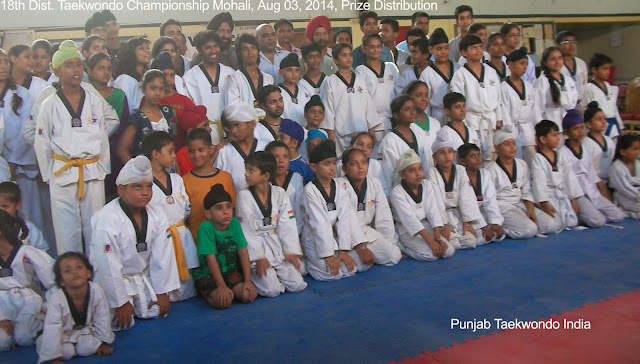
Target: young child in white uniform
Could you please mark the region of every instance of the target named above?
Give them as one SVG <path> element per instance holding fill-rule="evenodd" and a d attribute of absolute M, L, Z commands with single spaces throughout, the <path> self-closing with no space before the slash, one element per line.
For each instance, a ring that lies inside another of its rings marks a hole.
<path fill-rule="evenodd" d="M 441 128 L 438 134 L 446 134 L 453 143 L 455 151 L 460 146 L 467 143 L 477 144 L 480 148 L 481 143 L 475 130 L 465 125 L 466 111 L 466 98 L 461 94 L 456 92 L 452 92 L 444 96 L 444 109 L 449 122 Z"/>
<path fill-rule="evenodd" d="M 403 181 L 393 189 L 390 198 L 390 204 L 392 209 L 396 227 L 399 237 L 399 247 L 402 253 L 414 259 L 424 261 L 432 261 L 442 258 L 450 258 L 455 252 L 454 246 L 459 245 L 457 234 L 445 229 L 444 212 L 439 207 L 443 202 L 436 185 L 425 179 L 420 157 L 412 150 L 408 150 L 401 155 L 397 163 L 397 170 Z"/>
<path fill-rule="evenodd" d="M 355 275 L 357 272 L 366 270 L 372 265 L 362 262 L 357 250 L 366 246 L 367 240 L 361 229 L 353 228 L 359 225 L 353 208 L 349 202 L 347 182 L 334 179 L 336 164 L 335 144 L 331 140 L 327 139 L 322 141 L 310 151 L 310 161 L 312 169 L 316 172 L 316 177 L 305 186 L 304 203 L 306 214 L 302 237 L 308 272 L 314 279 L 322 281 L 337 280 Z"/>
<path fill-rule="evenodd" d="M 111 169 L 110 156 L 109 134 L 117 128 L 120 122 L 116 112 L 99 93 L 95 93 L 81 84 L 82 62 L 73 40 L 64 41 L 52 59 L 52 66 L 60 78 L 61 89 L 45 99 L 38 114 L 36 126 L 37 130 L 34 143 L 37 159 L 44 181 L 49 183 L 58 255 L 68 251 L 89 252 L 91 237 L 91 228 L 90 219 L 105 203 L 104 179 Z"/>
<path fill-rule="evenodd" d="M 93 230 L 91 256 L 91 261 L 96 270 L 95 280 L 104 290 L 111 313 L 114 330 L 130 328 L 134 323 L 133 316 L 145 319 L 166 316 L 170 308 L 169 293 L 180 288 L 180 282 L 167 218 L 162 209 L 149 204 L 152 196 L 153 177 L 151 165 L 146 156 L 138 156 L 127 162 L 118 175 L 117 180 L 119 198 L 114 199 L 95 214 L 91 220 Z"/>
<path fill-rule="evenodd" d="M 446 216 L 448 224 L 458 236 L 459 245 L 454 245 L 455 250 L 474 248 L 478 245 L 486 244 L 483 234 L 477 234 L 487 225 L 479 209 L 473 188 L 470 183 L 465 167 L 454 163 L 456 159 L 456 151 L 452 142 L 446 134 L 439 134 L 432 148 L 435 164 L 428 172 L 427 178 L 439 189 L 440 195 L 444 197 L 440 206 Z"/>
<path fill-rule="evenodd" d="M 604 134 L 607 127 L 607 121 L 604 112 L 598 106 L 597 101 L 593 101 L 588 104 L 584 114 L 585 125 L 588 129 L 587 137 L 582 139 L 582 144 L 585 149 L 589 151 L 593 159 L 593 165 L 596 172 L 601 181 L 606 185 L 608 185 L 610 167 L 612 163 L 614 154 L 616 149 L 616 144 L 614 140 Z"/>
<path fill-rule="evenodd" d="M 576 57 L 578 40 L 571 31 L 566 30 L 558 32 L 554 40 L 556 46 L 562 51 L 563 55 L 564 65 L 561 71 L 566 78 L 571 77 L 575 83 L 578 94 L 578 104 L 582 105 L 586 105 L 583 101 L 583 94 L 588 81 L 588 71 L 587 64 L 580 58 Z"/>
<path fill-rule="evenodd" d="M 427 137 L 429 146 L 434 142 L 441 127 L 441 123 L 437 118 L 428 116 L 428 111 L 430 107 L 429 90 L 427 85 L 423 81 L 417 80 L 409 83 L 403 92 L 412 97 L 415 103 L 416 109 L 416 118 L 415 125 L 420 127 L 423 130 Z"/>
<path fill-rule="evenodd" d="M 175 173 L 167 172 L 175 162 L 175 150 L 172 137 L 168 133 L 159 131 L 148 135 L 142 142 L 142 152 L 151 162 L 153 178 L 153 192 L 150 204 L 164 211 L 167 218 L 172 240 L 181 287 L 177 290 L 170 292 L 169 297 L 172 302 L 184 300 L 193 297 L 197 294 L 195 288 L 194 281 L 191 274 L 191 270 L 199 266 L 196 246 L 190 230 L 185 226 L 184 220 L 188 218 L 191 212 L 191 206 L 182 177 Z"/>
<path fill-rule="evenodd" d="M 326 76 L 319 68 L 322 58 L 321 50 L 315 43 L 309 42 L 311 43 L 305 43 L 301 48 L 301 56 L 300 61 L 306 65 L 306 73 L 302 76 L 298 82 L 298 86 L 308 92 L 311 96 L 316 95 L 322 98 L 324 94 L 325 83 L 324 82 Z"/>
<path fill-rule="evenodd" d="M 437 28 L 429 39 L 429 52 L 433 55 L 434 59 L 433 63 L 422 72 L 419 79 L 427 84 L 429 90 L 430 106 L 430 111 L 429 115 L 441 121 L 443 127 L 448 120 L 445 115 L 443 100 L 446 94 L 450 92 L 450 83 L 455 73 L 460 67 L 459 63 L 449 60 L 449 45 L 447 36 L 441 28 Z"/>
<path fill-rule="evenodd" d="M 373 138 L 368 132 L 360 132 L 353 137 L 349 145 L 349 148 L 355 148 L 363 151 L 367 157 L 368 161 L 367 170 L 368 168 L 367 177 L 376 179 L 380 182 L 386 197 L 388 197 L 390 190 L 382 172 L 382 166 L 379 160 L 372 158 L 374 145 Z M 338 160 L 337 166 L 336 177 L 340 177 L 344 176 L 343 164 L 342 160 Z M 378 158 L 382 161 L 382 153 L 378 151 Z"/>
<path fill-rule="evenodd" d="M 604 134 L 616 140 L 617 137 L 622 134 L 621 130 L 625 128 L 620 116 L 617 103 L 619 90 L 618 86 L 611 85 L 605 80 L 609 79 L 613 60 L 609 57 L 600 53 L 595 53 L 588 64 L 594 77 L 584 87 L 582 103 L 586 109 L 591 101 L 597 101 L 605 116 L 607 123 L 607 127 Z"/>
<path fill-rule="evenodd" d="M 397 235 L 394 228 L 393 217 L 383 189 L 378 179 L 368 177 L 368 169 L 369 159 L 361 149 L 351 148 L 343 153 L 341 160 L 343 164 L 342 168 L 345 176 L 338 180 L 348 182 L 348 194 L 350 202 L 356 213 L 359 223 L 368 243 L 363 246 L 355 248 L 364 264 L 376 264 L 390 266 L 397 264 L 401 258 L 401 253 L 397 245 Z"/>
<path fill-rule="evenodd" d="M 252 271 L 251 278 L 260 296 L 275 297 L 286 291 L 291 292 L 298 292 L 304 290 L 307 285 L 302 278 L 301 272 L 305 270 L 302 251 L 298 237 L 296 216 L 284 189 L 271 185 L 269 181 L 275 173 L 276 165 L 274 156 L 266 152 L 257 152 L 247 157 L 245 161 L 246 170 L 245 177 L 249 188 L 238 192 L 236 214 L 241 223 L 243 232 L 248 244 L 249 259 L 252 263 Z"/>
<path fill-rule="evenodd" d="M 41 285 L 48 289 L 54 285 L 53 270 L 53 259 L 44 252 L 31 246 L 25 245 L 21 242 L 26 236 L 26 226 L 20 226 L 18 221 L 2 209 L 0 216 L 0 352 L 12 349 L 14 345 L 25 346 L 32 345 L 38 333 L 43 327 L 43 299 L 36 291 L 41 291 Z"/>
<path fill-rule="evenodd" d="M 284 189 L 289 199 L 295 218 L 297 227 L 298 235 L 302 234 L 302 229 L 304 225 L 304 215 L 303 200 L 304 186 L 302 174 L 289 170 L 290 154 L 289 149 L 286 144 L 279 140 L 270 143 L 266 146 L 265 151 L 273 155 L 276 162 L 276 169 L 270 181 L 273 186 L 277 186 Z"/>
<path fill-rule="evenodd" d="M 610 185 L 613 190 L 613 195 L 615 203 L 622 208 L 628 216 L 634 219 L 640 219 L 640 161 L 637 159 L 640 154 L 640 138 L 635 135 L 624 135 L 619 138 L 613 163 L 610 172 Z"/>
<path fill-rule="evenodd" d="M 56 284 L 59 288 L 48 297 L 46 317 L 42 334 L 37 340 L 38 364 L 58 360 L 69 360 L 76 356 L 88 356 L 96 354 L 100 356 L 109 355 L 114 352 L 110 344 L 116 339 L 112 330 L 109 309 L 104 293 L 98 284 L 91 281 L 94 273 L 93 267 L 85 255 L 75 252 L 67 252 L 58 257 L 53 268 Z"/>
<path fill-rule="evenodd" d="M 584 127 L 584 123 L 578 111 L 574 109 L 568 112 L 563 119 L 563 127 L 566 138 L 565 144 L 557 150 L 563 154 L 568 163 L 572 167 L 584 196 L 577 198 L 577 202 L 579 210 L 578 214 L 578 218 L 581 223 L 591 227 L 601 227 L 607 222 L 618 222 L 623 220 L 625 216 L 623 212 L 610 201 L 611 198 L 607 187 L 599 178 L 593 166 L 593 159 L 589 151 L 582 147 L 582 140 L 585 136 Z"/>
<path fill-rule="evenodd" d="M 264 86 L 274 84 L 274 80 L 272 76 L 260 70 L 258 67 L 260 61 L 259 54 L 259 47 L 257 39 L 252 34 L 244 33 L 237 37 L 235 41 L 235 46 L 236 52 L 240 65 L 239 69 L 232 74 L 229 78 L 225 95 L 224 102 L 225 106 L 235 105 L 241 102 L 257 107 L 256 101 L 258 93 Z M 241 57 L 244 49 L 246 57 Z"/>
<path fill-rule="evenodd" d="M 299 86 L 298 81 L 300 74 L 300 66 L 298 56 L 294 53 L 289 53 L 280 63 L 280 68 L 279 72 L 283 81 L 279 86 L 281 90 L 284 103 L 284 110 L 282 116 L 283 118 L 292 120 L 304 127 L 306 124 L 304 116 L 304 108 L 307 103 L 314 94 L 307 89 Z"/>

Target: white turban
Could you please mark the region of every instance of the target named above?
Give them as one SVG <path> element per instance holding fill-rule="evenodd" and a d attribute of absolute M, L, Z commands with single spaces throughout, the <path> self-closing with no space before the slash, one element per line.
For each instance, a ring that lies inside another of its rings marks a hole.
<path fill-rule="evenodd" d="M 408 167 L 413 164 L 420 163 L 422 162 L 420 158 L 415 152 L 413 149 L 409 149 L 402 154 L 398 160 L 396 164 L 396 171 L 402 171 L 406 169 Z"/>
<path fill-rule="evenodd" d="M 446 147 L 451 147 L 454 151 L 456 150 L 454 142 L 453 142 L 445 132 L 439 132 L 436 139 L 432 145 L 432 152 L 435 153 L 440 149 Z"/>
<path fill-rule="evenodd" d="M 510 125 L 506 125 L 496 131 L 493 136 L 493 145 L 496 146 L 509 139 L 514 139 L 515 141 L 515 137 L 512 131 L 512 126 Z"/>
<path fill-rule="evenodd" d="M 149 159 L 143 155 L 138 156 L 129 160 L 121 170 L 116 180 L 116 185 L 128 185 L 134 183 L 149 182 L 153 182 L 152 169 Z"/>
<path fill-rule="evenodd" d="M 257 121 L 259 117 L 264 116 L 265 112 L 260 109 L 256 109 L 248 104 L 244 102 L 240 102 L 226 107 L 223 112 L 223 116 L 227 121 L 244 122 Z"/>

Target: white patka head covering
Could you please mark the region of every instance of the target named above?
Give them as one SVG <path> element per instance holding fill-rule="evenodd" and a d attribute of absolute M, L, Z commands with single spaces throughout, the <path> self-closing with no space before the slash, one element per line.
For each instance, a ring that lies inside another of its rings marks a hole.
<path fill-rule="evenodd" d="M 512 131 L 513 131 L 512 126 L 510 125 L 506 125 L 501 128 L 497 130 L 494 134 L 493 138 L 493 142 L 494 146 L 497 146 L 503 142 L 509 139 L 514 139 L 515 141 L 515 136 Z"/>
<path fill-rule="evenodd" d="M 420 158 L 413 149 L 409 149 L 402 154 L 401 155 L 397 162 L 396 166 L 396 170 L 397 172 L 405 170 L 408 167 L 413 164 L 420 163 L 422 162 Z"/>
<path fill-rule="evenodd" d="M 259 117 L 263 117 L 266 113 L 261 109 L 257 109 L 250 105 L 244 102 L 240 102 L 228 106 L 224 109 L 223 114 L 223 118 L 229 122 L 233 121 L 238 122 L 244 122 L 257 121 Z"/>
<path fill-rule="evenodd" d="M 439 132 L 436 139 L 432 145 L 432 152 L 435 153 L 440 149 L 446 147 L 450 147 L 455 150 L 456 150 L 454 142 L 453 142 L 445 132 Z"/>
<path fill-rule="evenodd" d="M 116 180 L 116 185 L 128 185 L 134 183 L 149 182 L 153 182 L 152 169 L 149 159 L 143 155 L 138 156 L 129 160 L 121 170 Z"/>

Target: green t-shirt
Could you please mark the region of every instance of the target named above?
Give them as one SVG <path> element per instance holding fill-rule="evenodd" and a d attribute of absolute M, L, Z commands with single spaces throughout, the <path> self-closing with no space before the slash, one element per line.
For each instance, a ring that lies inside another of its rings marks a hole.
<path fill-rule="evenodd" d="M 247 247 L 247 242 L 242 231 L 241 225 L 238 219 L 234 217 L 230 222 L 227 231 L 219 232 L 211 221 L 206 221 L 201 224 L 197 233 L 197 248 L 200 266 L 193 271 L 193 276 L 195 280 L 211 275 L 206 259 L 206 255 L 216 255 L 217 261 L 222 275 L 237 270 L 241 270 L 237 252 L 241 249 Z"/>

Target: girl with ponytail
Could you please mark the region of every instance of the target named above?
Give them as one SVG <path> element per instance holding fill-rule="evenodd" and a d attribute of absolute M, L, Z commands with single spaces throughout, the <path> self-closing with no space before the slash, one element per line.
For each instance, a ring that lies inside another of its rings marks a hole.
<path fill-rule="evenodd" d="M 535 82 L 534 86 L 541 102 L 539 106 L 542 114 L 542 119 L 554 121 L 562 133 L 562 120 L 568 110 L 576 108 L 578 100 L 578 92 L 575 83 L 572 78 L 562 76 L 561 71 L 564 65 L 562 51 L 557 47 L 548 47 L 543 53 L 541 60 L 541 64 L 543 72 Z"/>

